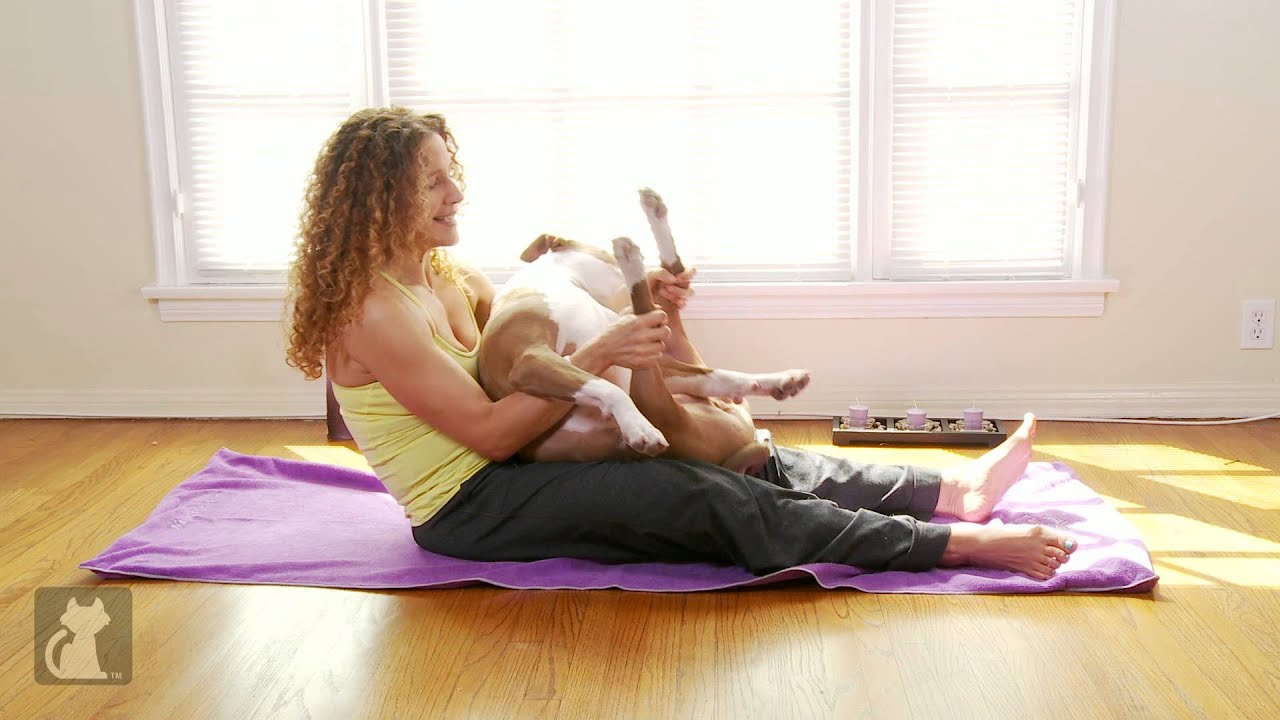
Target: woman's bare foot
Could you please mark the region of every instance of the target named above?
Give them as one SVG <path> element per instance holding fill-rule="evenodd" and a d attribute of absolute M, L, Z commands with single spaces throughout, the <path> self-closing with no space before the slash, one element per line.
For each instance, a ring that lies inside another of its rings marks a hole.
<path fill-rule="evenodd" d="M 935 512 L 953 516 L 971 522 L 980 522 L 987 519 L 996 504 L 1012 485 L 1022 477 L 1030 460 L 1036 429 L 1036 417 L 1031 413 L 1027 413 L 1021 426 L 1002 443 L 979 458 L 963 466 L 943 470 L 939 499 Z"/>
<path fill-rule="evenodd" d="M 944 566 L 969 565 L 1020 572 L 1038 580 L 1048 580 L 1078 547 L 1077 542 L 1061 532 L 1037 525 L 1006 525 L 986 526 L 965 522 L 950 524 L 951 536 L 940 563 Z"/>

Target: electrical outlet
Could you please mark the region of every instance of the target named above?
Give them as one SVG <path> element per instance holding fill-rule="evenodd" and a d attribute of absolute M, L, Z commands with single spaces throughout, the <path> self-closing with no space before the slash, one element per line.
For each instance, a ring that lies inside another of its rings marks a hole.
<path fill-rule="evenodd" d="M 1266 300 L 1248 300 L 1243 303 L 1241 349 L 1269 349 L 1274 347 L 1274 334 L 1276 311 L 1276 302 L 1273 298 Z"/>

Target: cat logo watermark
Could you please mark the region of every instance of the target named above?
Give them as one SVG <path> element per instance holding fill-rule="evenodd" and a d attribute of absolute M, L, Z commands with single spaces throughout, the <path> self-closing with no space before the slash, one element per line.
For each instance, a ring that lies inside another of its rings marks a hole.
<path fill-rule="evenodd" d="M 130 683 L 132 677 L 132 597 L 130 589 L 105 587 L 91 588 L 63 587 L 37 588 L 35 595 L 35 680 L 41 684 L 89 684 L 118 685 Z"/>

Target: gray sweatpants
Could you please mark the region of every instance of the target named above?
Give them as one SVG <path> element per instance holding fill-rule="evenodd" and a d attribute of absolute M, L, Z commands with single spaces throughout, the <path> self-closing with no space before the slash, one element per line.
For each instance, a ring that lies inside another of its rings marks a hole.
<path fill-rule="evenodd" d="M 937 566 L 951 534 L 947 526 L 928 523 L 939 497 L 940 474 L 935 470 L 904 466 L 862 464 L 779 446 L 762 477 L 745 476 L 711 464 L 661 459 L 578 463 L 493 463 L 462 484 L 457 494 L 428 521 L 413 529 L 414 540 L 427 551 L 467 559 L 491 561 L 523 561 L 562 556 L 616 562 L 667 561 L 704 561 L 739 565 L 758 575 L 804 563 L 830 562 L 876 569 L 921 570 Z"/>

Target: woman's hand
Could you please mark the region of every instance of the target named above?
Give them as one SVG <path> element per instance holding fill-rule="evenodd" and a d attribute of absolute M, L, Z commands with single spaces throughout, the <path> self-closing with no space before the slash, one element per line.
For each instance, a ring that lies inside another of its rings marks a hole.
<path fill-rule="evenodd" d="M 676 276 L 666 269 L 660 269 L 647 272 L 647 279 L 651 293 L 655 301 L 670 303 L 676 310 L 683 309 L 694 292 L 690 285 L 693 278 L 696 273 L 696 269 L 688 268 Z"/>
<path fill-rule="evenodd" d="M 613 365 L 636 369 L 650 368 L 657 364 L 664 352 L 671 335 L 666 312 L 661 309 L 640 315 L 623 315 L 601 334 L 576 351 L 570 359 L 574 364 L 590 373 L 598 375 Z"/>

